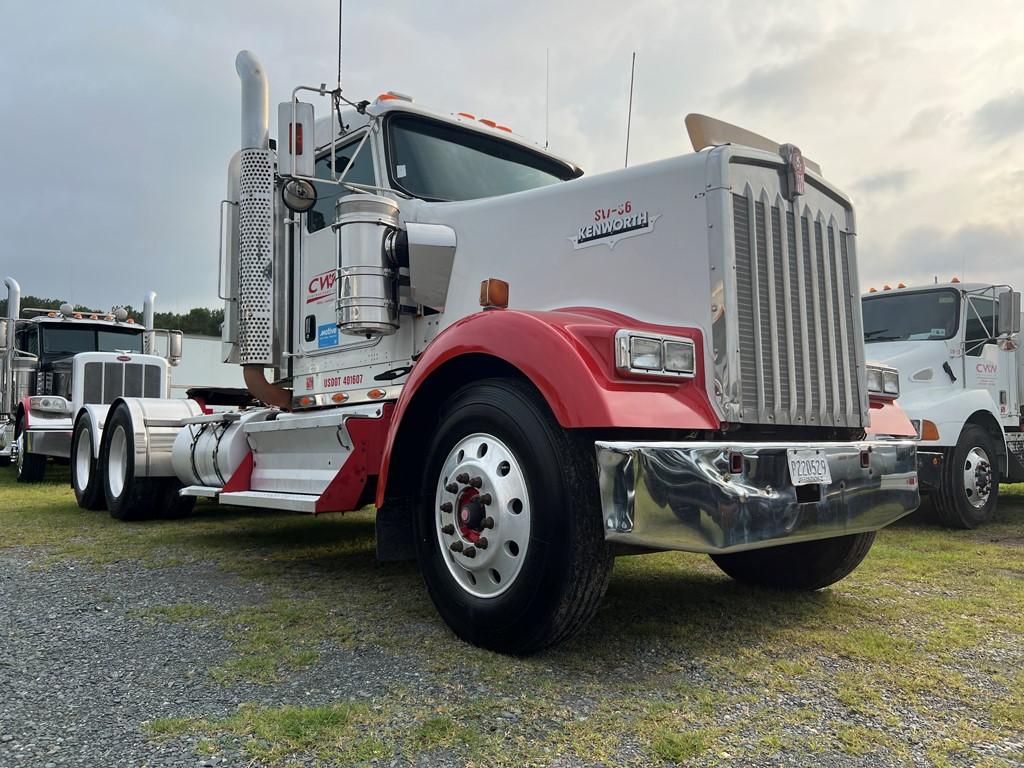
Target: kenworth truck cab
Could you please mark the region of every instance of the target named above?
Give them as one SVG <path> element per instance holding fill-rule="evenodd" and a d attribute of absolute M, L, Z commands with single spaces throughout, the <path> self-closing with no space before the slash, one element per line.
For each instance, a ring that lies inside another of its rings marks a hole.
<path fill-rule="evenodd" d="M 169 333 L 168 358 L 147 354 L 154 349 L 153 311 L 156 293 L 146 295 L 143 325 L 136 324 L 122 308 L 103 313 L 75 311 L 69 303 L 57 310 L 21 308 L 21 287 L 14 278 L 6 277 L 8 316 L 0 320 L 0 464 L 15 463 L 19 482 L 37 483 L 44 479 L 48 459 L 73 459 L 76 453 L 72 438 L 73 415 L 86 404 L 94 404 L 99 412 L 120 396 L 164 398 L 169 396 L 169 365 L 176 365 L 180 357 L 180 332 Z M 93 453 L 87 444 L 86 450 L 77 452 L 83 461 Z M 79 435 L 77 442 L 89 441 L 91 435 Z"/>
<path fill-rule="evenodd" d="M 223 504 L 322 513 L 375 505 L 379 559 L 417 558 L 439 614 L 462 639 L 504 652 L 527 653 L 566 639 L 593 615 L 605 591 L 615 555 L 674 549 L 710 554 L 725 572 L 747 582 L 817 590 L 845 576 L 864 558 L 877 531 L 918 505 L 912 426 L 888 394 L 869 393 L 858 294 L 852 205 L 795 149 L 707 118 L 690 118 L 696 153 L 591 177 L 490 120 L 432 110 L 390 91 L 372 102 L 351 103 L 327 87 L 299 88 L 278 109 L 277 141 L 269 140 L 267 77 L 253 55 L 243 50 L 235 62 L 242 84 L 242 149 L 230 162 L 223 216 L 221 283 L 226 302 L 225 359 L 239 363 L 252 396 L 271 407 L 205 415 L 194 402 L 120 398 L 113 404 L 97 455 L 110 514 L 131 520 L 163 513 L 168 484 L 177 484 L 182 498 L 208 497 Z M 297 95 L 312 92 L 334 101 L 322 122 Z"/>
<path fill-rule="evenodd" d="M 865 339 L 871 359 L 898 367 L 902 373 L 900 404 L 911 418 L 920 439 L 918 454 L 921 488 L 930 495 L 939 518 L 950 526 L 972 528 L 990 518 L 996 508 L 1000 482 L 1024 482 L 1024 437 L 1021 408 L 1024 397 L 1024 357 L 1017 338 L 1021 329 L 1020 294 L 1007 285 L 961 282 L 955 278 L 950 282 L 919 286 L 873 289 L 863 296 Z"/>

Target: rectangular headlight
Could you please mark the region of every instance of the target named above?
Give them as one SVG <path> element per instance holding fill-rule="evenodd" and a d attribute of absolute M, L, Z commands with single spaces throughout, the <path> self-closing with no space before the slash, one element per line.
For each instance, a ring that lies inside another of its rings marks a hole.
<path fill-rule="evenodd" d="M 684 337 L 654 335 L 641 331 L 632 331 L 624 329 L 615 333 L 615 364 L 620 373 L 628 375 L 658 376 L 670 378 L 689 378 L 695 376 L 695 348 L 692 340 Z"/>
<path fill-rule="evenodd" d="M 695 369 L 694 348 L 692 343 L 679 342 L 666 340 L 664 344 L 665 370 L 676 373 L 693 374 Z"/>
<path fill-rule="evenodd" d="M 630 341 L 630 367 L 646 370 L 662 370 L 662 343 L 660 339 L 633 336 Z"/>
<path fill-rule="evenodd" d="M 867 385 L 869 392 L 883 393 L 883 375 L 881 369 L 868 366 L 867 369 Z"/>
<path fill-rule="evenodd" d="M 886 394 L 890 394 L 898 396 L 900 389 L 898 372 L 887 370 L 883 372 L 883 392 Z"/>

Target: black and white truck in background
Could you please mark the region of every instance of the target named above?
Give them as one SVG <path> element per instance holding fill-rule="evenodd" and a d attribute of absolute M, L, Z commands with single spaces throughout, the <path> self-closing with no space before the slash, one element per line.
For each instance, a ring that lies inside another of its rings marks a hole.
<path fill-rule="evenodd" d="M 86 479 L 86 487 L 74 488 L 81 504 L 96 507 L 102 496 L 95 481 L 92 441 L 100 432 L 108 405 L 121 397 L 165 398 L 170 396 L 170 370 L 181 358 L 181 333 L 177 331 L 158 331 L 153 328 L 155 293 L 151 292 L 145 298 L 143 324 L 137 324 L 122 307 L 107 313 L 78 312 L 68 303 L 56 310 L 21 308 L 21 287 L 13 277 L 5 278 L 8 303 L 7 317 L 0 320 L 0 464 L 15 464 L 20 482 L 33 483 L 43 480 L 49 458 L 84 462 L 76 477 Z M 88 406 L 98 430 L 74 433 L 74 416 Z M 166 357 L 154 354 L 159 334 L 165 335 Z"/>

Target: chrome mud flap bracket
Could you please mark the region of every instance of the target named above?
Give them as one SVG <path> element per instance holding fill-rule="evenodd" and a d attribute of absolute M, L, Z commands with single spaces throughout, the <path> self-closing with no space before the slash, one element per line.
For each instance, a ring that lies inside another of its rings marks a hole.
<path fill-rule="evenodd" d="M 725 553 L 831 537 L 880 529 L 917 508 L 920 500 L 916 469 L 916 444 L 912 441 L 873 440 L 850 443 L 691 443 L 600 441 L 595 444 L 606 539 L 624 551 L 666 549 L 708 553 Z M 827 461 L 832 482 L 797 486 L 792 482 L 788 458 L 792 451 L 819 451 Z"/>

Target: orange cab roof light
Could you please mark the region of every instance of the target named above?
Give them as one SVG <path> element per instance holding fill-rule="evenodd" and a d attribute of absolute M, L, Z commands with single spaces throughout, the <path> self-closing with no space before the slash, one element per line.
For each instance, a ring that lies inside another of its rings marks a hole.
<path fill-rule="evenodd" d="M 871 287 L 868 292 L 871 293 L 876 293 L 877 291 L 877 289 L 873 287 Z"/>
<path fill-rule="evenodd" d="M 475 115 L 467 112 L 458 112 L 455 116 L 463 117 L 472 120 L 476 120 Z"/>
<path fill-rule="evenodd" d="M 489 119 L 484 118 L 480 118 L 478 121 L 492 128 L 496 128 L 498 124 L 494 121 Z"/>
<path fill-rule="evenodd" d="M 951 279 L 950 283 L 957 284 L 961 282 L 959 278 L 955 276 Z"/>

